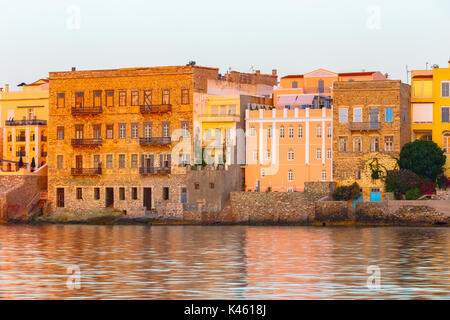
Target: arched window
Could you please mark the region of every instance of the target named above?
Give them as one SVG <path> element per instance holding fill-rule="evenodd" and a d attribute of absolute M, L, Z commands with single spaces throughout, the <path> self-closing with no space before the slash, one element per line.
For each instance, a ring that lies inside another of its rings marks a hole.
<path fill-rule="evenodd" d="M 444 132 L 443 137 L 443 149 L 445 153 L 450 153 L 450 132 Z"/>
<path fill-rule="evenodd" d="M 317 148 L 316 151 L 316 159 L 321 159 L 322 157 L 322 150 L 319 148 Z"/>
<path fill-rule="evenodd" d="M 326 181 L 327 179 L 327 177 L 326 170 L 322 170 L 322 177 L 321 175 L 322 181 Z"/>
<path fill-rule="evenodd" d="M 268 136 L 268 138 L 271 138 L 272 136 L 272 128 L 270 125 L 267 130 Z"/>
<path fill-rule="evenodd" d="M 288 160 L 294 160 L 294 153 L 293 149 L 289 149 L 288 154 Z"/>
<path fill-rule="evenodd" d="M 282 126 L 284 125 L 280 126 L 280 138 L 284 138 L 285 133 L 284 130 L 284 126 Z"/>
<path fill-rule="evenodd" d="M 289 126 L 288 132 L 289 138 L 293 138 L 294 136 L 294 130 L 293 126 Z"/>
<path fill-rule="evenodd" d="M 292 170 L 288 170 L 288 181 L 291 182 L 293 181 L 293 171 Z"/>
<path fill-rule="evenodd" d="M 250 129 L 250 136 L 255 136 L 256 134 L 255 128 L 252 126 Z"/>
<path fill-rule="evenodd" d="M 318 138 L 322 137 L 322 129 L 321 125 L 318 125 L 316 128 L 316 135 Z"/>
<path fill-rule="evenodd" d="M 327 127 L 327 138 L 331 138 L 332 136 L 332 128 L 331 124 L 328 124 Z"/>
<path fill-rule="evenodd" d="M 298 128 L 298 138 L 302 138 L 303 134 L 303 129 L 302 125 L 299 125 Z"/>

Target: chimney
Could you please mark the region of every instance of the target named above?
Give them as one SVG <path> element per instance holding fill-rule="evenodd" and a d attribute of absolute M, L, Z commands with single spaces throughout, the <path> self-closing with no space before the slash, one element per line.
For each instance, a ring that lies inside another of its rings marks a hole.
<path fill-rule="evenodd" d="M 5 92 L 9 92 L 9 84 L 5 84 Z"/>
<path fill-rule="evenodd" d="M 74 72 L 76 71 L 76 67 L 72 67 L 71 71 Z"/>
<path fill-rule="evenodd" d="M 272 76 L 277 76 L 277 69 L 273 69 L 272 72 Z"/>

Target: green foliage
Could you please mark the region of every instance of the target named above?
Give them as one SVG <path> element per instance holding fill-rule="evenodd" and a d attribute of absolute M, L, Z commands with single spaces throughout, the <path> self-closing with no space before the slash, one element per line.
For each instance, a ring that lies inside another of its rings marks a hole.
<path fill-rule="evenodd" d="M 266 190 L 266 192 L 271 192 L 272 191 L 272 187 L 270 186 L 268 186 Z"/>
<path fill-rule="evenodd" d="M 349 186 L 343 186 L 337 187 L 332 196 L 334 200 L 339 201 L 346 201 L 351 200 L 360 196 L 361 192 L 360 191 L 360 187 L 356 182 Z"/>
<path fill-rule="evenodd" d="M 387 171 L 385 182 L 386 192 L 393 192 L 396 194 L 396 198 L 400 195 L 404 194 L 409 190 L 420 187 L 419 186 L 421 178 L 417 174 L 410 170 L 404 169 L 400 170 L 393 170 Z"/>
<path fill-rule="evenodd" d="M 35 162 L 35 158 L 33 156 L 31 164 L 31 168 L 33 168 L 33 170 L 36 166 Z"/>
<path fill-rule="evenodd" d="M 433 181 L 443 172 L 443 167 L 446 161 L 446 157 L 442 149 L 433 141 L 429 141 L 415 140 L 416 141 L 405 144 L 401 151 L 399 160 L 398 162 L 400 169 L 407 169 L 412 171 L 421 176 L 425 176 L 429 178 Z"/>
<path fill-rule="evenodd" d="M 406 200 L 416 200 L 421 196 L 421 192 L 420 192 L 419 188 L 415 188 L 407 191 L 405 195 L 406 196 Z"/>
<path fill-rule="evenodd" d="M 22 155 L 20 155 L 19 164 L 18 162 L 18 167 L 21 168 L 24 166 L 24 161 L 23 163 Z"/>
<path fill-rule="evenodd" d="M 437 185 L 438 185 L 440 189 L 447 190 L 447 189 L 450 185 L 450 178 L 448 178 L 443 174 L 442 174 L 437 177 Z"/>
<path fill-rule="evenodd" d="M 382 165 L 379 163 L 379 159 L 378 158 L 374 158 L 368 165 L 370 170 L 371 170 L 371 176 L 372 180 L 376 180 L 383 179 L 385 175 L 384 173 L 386 170 L 386 168 Z"/>

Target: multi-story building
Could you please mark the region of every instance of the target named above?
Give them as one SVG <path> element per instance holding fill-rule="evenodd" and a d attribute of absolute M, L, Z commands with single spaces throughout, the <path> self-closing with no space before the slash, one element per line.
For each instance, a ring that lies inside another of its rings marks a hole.
<path fill-rule="evenodd" d="M 395 169 L 396 160 L 404 144 L 410 141 L 411 135 L 410 86 L 399 81 L 389 80 L 382 81 L 342 82 L 335 82 L 333 86 L 334 98 L 333 123 L 333 176 L 338 185 L 349 185 L 356 181 L 362 189 L 362 197 L 354 201 L 372 201 L 376 202 L 384 199 L 384 184 L 373 172 Z"/>
<path fill-rule="evenodd" d="M 21 157 L 26 167 L 30 169 L 34 158 L 35 169 L 36 169 L 47 163 L 48 144 L 47 143 L 47 127 L 49 100 L 49 81 L 46 79 L 41 79 L 31 84 L 22 86 L 20 90 L 12 91 L 9 89 L 9 85 L 5 85 L 4 90 L 0 90 L 0 118 L 2 137 L 2 147 L 1 168 L 5 171 L 16 171 Z"/>
<path fill-rule="evenodd" d="M 447 157 L 447 161 L 445 167 L 446 176 L 450 175 L 450 84 L 450 68 L 440 68 L 436 66 L 431 70 L 416 70 L 411 72 L 412 89 L 411 93 L 412 123 L 412 140 L 418 139 L 431 140 L 437 143 L 444 151 Z"/>
<path fill-rule="evenodd" d="M 238 165 L 216 170 L 201 170 L 193 165 L 201 162 L 195 142 L 202 139 L 202 128 L 197 120 L 199 113 L 206 108 L 209 89 L 214 90 L 215 82 L 228 83 L 232 80 L 222 80 L 217 69 L 191 65 L 183 66 L 59 72 L 50 72 L 49 167 L 49 199 L 52 209 L 85 210 L 113 207 L 134 214 L 143 214 L 153 209 L 188 208 L 195 210 L 220 210 L 228 198 L 229 192 L 240 188 L 240 169 Z"/>
<path fill-rule="evenodd" d="M 289 75 L 281 78 L 279 86 L 274 88 L 273 99 L 273 105 L 276 110 L 249 110 L 247 116 L 247 162 L 245 174 L 247 189 L 259 191 L 269 190 L 280 191 L 303 191 L 305 181 L 333 181 L 332 160 L 332 111 L 333 83 L 337 81 L 351 81 L 384 80 L 385 76 L 379 72 L 336 73 L 323 69 L 319 69 L 302 75 Z M 267 136 L 272 135 L 273 131 L 275 139 L 269 138 L 270 143 L 266 143 Z M 267 168 L 268 162 L 272 168 Z"/>

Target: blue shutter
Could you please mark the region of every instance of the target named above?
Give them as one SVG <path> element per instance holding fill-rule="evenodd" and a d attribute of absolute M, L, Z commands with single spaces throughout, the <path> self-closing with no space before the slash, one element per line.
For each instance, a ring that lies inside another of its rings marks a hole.
<path fill-rule="evenodd" d="M 442 115 L 442 122 L 446 122 L 446 123 L 450 122 L 449 110 L 450 110 L 449 108 L 443 108 L 441 109 Z"/>
<path fill-rule="evenodd" d="M 393 122 L 393 109 L 391 108 L 386 108 L 385 111 L 385 122 Z"/>

